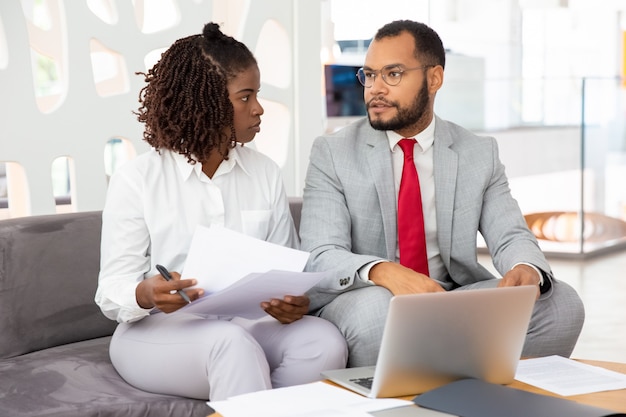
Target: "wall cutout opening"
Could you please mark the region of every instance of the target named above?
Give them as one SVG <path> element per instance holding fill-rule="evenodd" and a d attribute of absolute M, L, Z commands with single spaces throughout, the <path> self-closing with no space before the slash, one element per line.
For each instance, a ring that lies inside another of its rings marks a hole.
<path fill-rule="evenodd" d="M 265 22 L 259 34 L 259 39 L 254 53 L 258 61 L 264 83 L 283 89 L 288 88 L 292 83 L 292 66 L 288 65 L 284 65 L 284 62 L 292 62 L 291 49 L 291 42 L 288 34 L 284 27 L 277 21 L 270 19 Z"/>
<path fill-rule="evenodd" d="M 48 96 L 60 96 L 61 92 L 60 80 L 59 73 L 60 73 L 57 61 L 51 57 L 38 53 L 36 49 L 31 49 L 31 56 L 33 64 L 33 69 L 35 90 L 35 94 L 37 98 Z"/>
<path fill-rule="evenodd" d="M 6 69 L 8 66 L 8 49 L 6 37 L 6 33 L 3 25 L 2 16 L 0 16 L 0 69 Z"/>
<path fill-rule="evenodd" d="M 4 219 L 28 216 L 31 214 L 30 203 L 30 193 L 25 171 L 21 165 L 15 162 L 7 161 L 0 161 L 0 219 Z"/>
<path fill-rule="evenodd" d="M 64 58 L 67 47 L 64 41 L 64 35 L 65 27 L 61 21 L 63 14 L 62 3 L 58 1 L 30 1 L 22 0 L 22 7 L 26 18 L 31 52 L 31 66 L 33 77 L 34 92 L 38 109 L 44 114 L 51 113 L 61 105 L 67 90 L 67 77 L 65 73 Z"/>
<path fill-rule="evenodd" d="M 94 81 L 96 90 L 99 96 L 104 97 L 127 93 L 130 87 L 129 84 L 128 73 L 125 60 L 123 56 L 117 52 L 105 46 L 98 39 L 91 39 L 90 43 L 92 68 Z"/>
<path fill-rule="evenodd" d="M 138 26 L 144 34 L 148 34 L 166 30 L 175 26 L 180 22 L 180 12 L 174 0 L 132 0 L 135 11 L 135 15 Z"/>
<path fill-rule="evenodd" d="M 147 72 L 150 69 L 160 60 L 162 55 L 167 49 L 168 48 L 161 48 L 150 51 L 146 54 L 144 58 L 145 71 Z"/>
<path fill-rule="evenodd" d="M 99 18 L 104 22 L 108 24 L 113 25 L 117 23 L 118 19 L 118 13 L 115 2 L 114 0 L 87 0 L 87 5 L 93 14 Z"/>
<path fill-rule="evenodd" d="M 53 193 L 55 201 L 56 209 L 56 213 L 64 213 L 76 211 L 76 203 L 74 190 L 74 160 L 70 157 L 62 156 L 53 160 L 51 167 L 51 176 Z"/>
<path fill-rule="evenodd" d="M 8 218 L 8 183 L 6 173 L 6 164 L 0 160 L 0 219 Z"/>

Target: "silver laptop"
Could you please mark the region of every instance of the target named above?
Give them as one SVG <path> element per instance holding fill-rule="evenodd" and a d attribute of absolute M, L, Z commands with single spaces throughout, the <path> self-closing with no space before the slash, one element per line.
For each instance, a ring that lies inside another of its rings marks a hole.
<path fill-rule="evenodd" d="M 394 296 L 391 300 L 376 366 L 351 368 L 322 372 L 324 377 L 344 387 L 371 398 L 394 397 L 419 394 L 458 379 L 467 378 L 477 378 L 491 383 L 507 384 L 513 381 L 522 350 L 537 293 L 537 286 L 509 287 Z"/>

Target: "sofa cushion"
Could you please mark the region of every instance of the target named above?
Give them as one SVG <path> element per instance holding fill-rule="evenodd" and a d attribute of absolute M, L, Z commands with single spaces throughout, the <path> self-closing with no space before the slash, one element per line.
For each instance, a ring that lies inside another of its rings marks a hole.
<path fill-rule="evenodd" d="M 170 416 L 205 417 L 212 413 L 212 409 L 204 401 L 154 394 L 136 389 L 128 384 L 117 374 L 110 361 L 108 351 L 110 336 L 96 339 L 60 346 L 0 361 L 0 417 L 83 417 Z"/>
<path fill-rule="evenodd" d="M 0 358 L 6 358 L 54 346 L 111 335 L 117 323 L 104 317 L 93 300 L 97 286 L 100 254 L 101 211 L 37 216 L 0 221 Z"/>

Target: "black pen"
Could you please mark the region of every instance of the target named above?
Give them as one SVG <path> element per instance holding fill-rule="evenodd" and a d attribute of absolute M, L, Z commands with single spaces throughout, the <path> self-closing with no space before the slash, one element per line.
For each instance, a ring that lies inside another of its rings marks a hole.
<path fill-rule="evenodd" d="M 173 279 L 169 272 L 166 268 L 161 265 L 157 264 L 156 267 L 160 274 L 164 277 L 166 281 L 170 281 Z M 178 290 L 177 292 L 187 303 L 191 303 L 191 301 L 187 295 L 183 290 Z"/>

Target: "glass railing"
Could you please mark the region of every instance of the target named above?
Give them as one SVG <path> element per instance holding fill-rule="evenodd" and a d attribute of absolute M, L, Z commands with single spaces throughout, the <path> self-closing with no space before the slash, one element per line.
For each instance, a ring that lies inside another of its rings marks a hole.
<path fill-rule="evenodd" d="M 581 198 L 578 213 L 578 231 L 576 235 L 580 244 L 580 253 L 591 253 L 615 247 L 626 247 L 626 80 L 618 78 L 609 79 L 603 78 L 589 78 L 584 80 L 582 88 L 583 106 L 581 128 L 581 151 L 580 176 Z"/>
<path fill-rule="evenodd" d="M 548 80 L 513 83 L 509 81 L 484 81 L 484 118 L 479 120 L 483 125 L 469 128 L 475 132 L 496 137 L 499 145 L 501 159 L 505 165 L 512 193 L 517 200 L 530 228 L 536 236 L 542 249 L 549 254 L 578 257 L 599 254 L 609 251 L 626 249 L 626 81 L 618 78 L 589 78 L 581 80 Z M 439 114 L 446 119 L 446 107 L 440 105 Z"/>

